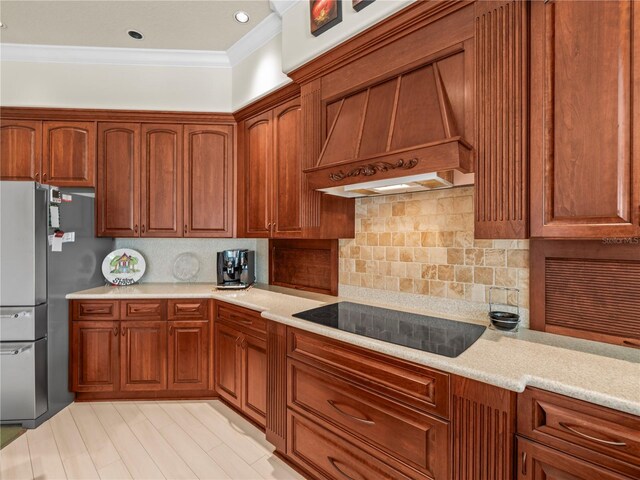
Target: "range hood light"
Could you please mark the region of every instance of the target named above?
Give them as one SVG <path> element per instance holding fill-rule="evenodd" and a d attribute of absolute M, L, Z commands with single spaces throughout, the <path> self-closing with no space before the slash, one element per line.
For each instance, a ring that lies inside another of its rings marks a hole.
<path fill-rule="evenodd" d="M 373 188 L 374 191 L 379 192 L 388 192 L 393 190 L 404 189 L 410 188 L 411 186 L 407 184 L 401 183 L 401 184 L 385 186 L 377 187 Z"/>

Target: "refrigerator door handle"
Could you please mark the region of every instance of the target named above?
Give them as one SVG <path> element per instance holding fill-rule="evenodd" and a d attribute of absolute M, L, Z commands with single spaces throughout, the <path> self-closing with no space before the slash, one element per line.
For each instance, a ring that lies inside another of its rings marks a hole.
<path fill-rule="evenodd" d="M 20 354 L 31 349 L 33 345 L 33 344 L 29 343 L 29 344 L 14 346 L 7 348 L 0 347 L 0 355 L 11 355 L 11 356 Z"/>
<path fill-rule="evenodd" d="M 16 313 L 10 314 L 0 315 L 0 319 L 6 318 L 7 319 L 14 319 L 24 317 L 28 317 L 31 315 L 29 311 L 22 311 Z"/>

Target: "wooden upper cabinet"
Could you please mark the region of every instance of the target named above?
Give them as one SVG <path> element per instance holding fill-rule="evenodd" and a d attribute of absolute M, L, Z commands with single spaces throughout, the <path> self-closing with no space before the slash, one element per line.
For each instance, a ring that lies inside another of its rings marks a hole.
<path fill-rule="evenodd" d="M 42 122 L 36 121 L 2 120 L 0 124 L 0 178 L 4 180 L 31 180 L 40 181 L 40 175 L 42 140 Z"/>
<path fill-rule="evenodd" d="M 98 127 L 98 180 L 96 188 L 97 216 L 96 220 L 98 236 L 127 237 L 139 237 L 139 218 L 140 190 L 139 186 L 140 158 L 140 125 L 135 123 L 100 123 Z"/>
<path fill-rule="evenodd" d="M 565 1 L 532 2 L 531 95 L 531 236 L 589 238 L 638 236 L 640 232 L 640 126 L 640 9 L 629 0 L 612 2 L 590 1 L 577 2 Z"/>
<path fill-rule="evenodd" d="M 298 236 L 302 234 L 302 183 L 303 179 L 302 166 L 301 105 L 298 97 L 275 108 L 273 112 L 274 143 L 273 162 L 273 194 L 272 221 L 273 237 L 287 237 Z"/>
<path fill-rule="evenodd" d="M 92 122 L 43 122 L 43 145 L 42 168 L 41 174 L 42 182 L 57 186 L 90 187 L 95 187 L 96 153 L 96 124 Z"/>
<path fill-rule="evenodd" d="M 234 151 L 234 126 L 198 125 L 184 125 L 184 217 L 183 236 L 188 237 L 233 237 Z"/>
<path fill-rule="evenodd" d="M 245 121 L 244 126 L 243 170 L 244 178 L 239 180 L 244 182 L 244 228 L 244 236 L 258 238 L 269 237 L 271 233 L 272 185 L 273 131 L 273 115 L 270 110 Z"/>
<path fill-rule="evenodd" d="M 179 125 L 143 124 L 141 130 L 143 146 L 142 151 L 141 173 L 140 236 L 145 237 L 181 237 L 183 233 L 183 168 L 182 155 L 183 127 Z"/>

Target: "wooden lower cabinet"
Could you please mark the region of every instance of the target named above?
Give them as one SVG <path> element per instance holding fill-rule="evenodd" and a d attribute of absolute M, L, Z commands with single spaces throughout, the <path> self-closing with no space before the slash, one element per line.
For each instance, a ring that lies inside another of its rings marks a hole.
<path fill-rule="evenodd" d="M 214 338 L 215 362 L 215 387 L 218 394 L 229 403 L 240 410 L 248 417 L 261 426 L 266 426 L 267 367 L 266 340 L 246 333 L 220 322 L 216 322 Z"/>
<path fill-rule="evenodd" d="M 112 392 L 119 389 L 119 321 L 79 321 L 73 323 L 71 328 L 72 346 L 71 351 L 70 382 L 74 392 Z"/>
<path fill-rule="evenodd" d="M 165 390 L 167 386 L 167 327 L 165 321 L 123 321 L 121 325 L 121 360 L 120 364 L 121 370 L 121 381 L 120 390 L 125 391 L 140 391 Z"/>
<path fill-rule="evenodd" d="M 213 361 L 211 344 L 210 307 L 209 299 L 187 300 L 138 300 L 106 301 L 97 300 L 72 301 L 70 329 L 70 390 L 78 393 L 77 400 L 144 398 L 210 398 L 215 396 L 211 374 Z M 179 320 L 167 320 L 167 304 L 174 306 L 179 314 Z"/>
<path fill-rule="evenodd" d="M 242 344 L 242 397 L 241 408 L 244 413 L 257 423 L 264 426 L 266 418 L 267 376 L 267 365 L 266 340 L 251 336 L 252 335 L 245 335 Z"/>
<path fill-rule="evenodd" d="M 242 349 L 241 345 L 242 337 L 242 333 L 232 328 L 218 322 L 215 325 L 214 341 L 215 363 L 215 388 L 219 396 L 237 408 L 241 408 L 242 354 Z"/>
<path fill-rule="evenodd" d="M 614 472 L 553 449 L 519 437 L 517 441 L 518 454 L 517 479 L 522 480 L 630 480 L 634 477 L 623 476 Z"/>
<path fill-rule="evenodd" d="M 168 326 L 168 390 L 204 390 L 208 388 L 209 368 L 209 321 L 169 321 Z"/>

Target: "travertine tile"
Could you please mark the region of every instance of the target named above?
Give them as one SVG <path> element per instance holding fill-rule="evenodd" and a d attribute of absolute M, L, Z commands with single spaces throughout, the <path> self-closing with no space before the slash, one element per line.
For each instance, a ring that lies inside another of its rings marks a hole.
<path fill-rule="evenodd" d="M 501 267 L 506 265 L 506 250 L 502 249 L 486 249 L 484 253 L 484 263 L 486 266 Z"/>
<path fill-rule="evenodd" d="M 438 266 L 437 265 L 429 264 L 423 264 L 422 267 L 422 278 L 427 279 L 436 279 L 437 277 L 437 270 Z"/>
<path fill-rule="evenodd" d="M 479 284 L 490 285 L 494 285 L 494 273 L 493 268 L 489 267 L 474 267 L 474 283 Z"/>
<path fill-rule="evenodd" d="M 447 263 L 451 265 L 464 265 L 465 261 L 465 251 L 460 248 L 447 248 Z"/>
<path fill-rule="evenodd" d="M 478 248 L 469 248 L 465 250 L 465 265 L 484 265 L 484 249 Z"/>
<path fill-rule="evenodd" d="M 455 277 L 454 272 L 454 267 L 451 265 L 438 265 L 438 280 L 445 281 L 454 281 Z"/>
<path fill-rule="evenodd" d="M 459 265 L 455 265 L 454 270 L 455 277 L 455 281 L 463 283 L 473 283 L 473 267 Z"/>
<path fill-rule="evenodd" d="M 511 267 L 522 268 L 528 268 L 529 264 L 529 250 L 510 250 L 507 255 L 507 266 Z"/>

